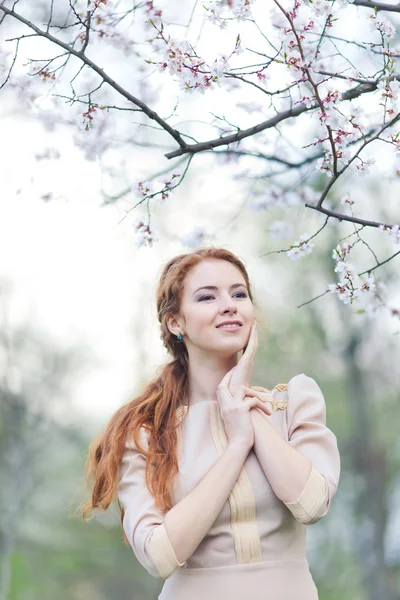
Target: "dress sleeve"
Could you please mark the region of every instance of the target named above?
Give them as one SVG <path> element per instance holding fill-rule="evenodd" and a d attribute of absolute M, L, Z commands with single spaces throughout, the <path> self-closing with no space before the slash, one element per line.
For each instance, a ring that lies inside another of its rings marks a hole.
<path fill-rule="evenodd" d="M 166 579 L 175 571 L 187 563 L 179 563 L 169 539 L 164 523 L 164 513 L 156 507 L 155 500 L 145 483 L 146 456 L 138 450 L 132 438 L 128 438 L 125 444 L 125 449 L 120 467 L 120 478 L 117 488 L 117 497 L 124 511 L 122 526 L 137 559 L 142 566 L 154 577 Z M 148 431 L 141 426 L 140 435 L 140 442 L 147 451 L 148 445 Z"/>
<path fill-rule="evenodd" d="M 302 373 L 292 378 L 287 384 L 287 415 L 289 444 L 310 460 L 313 468 L 304 487 L 296 502 L 284 503 L 296 519 L 307 526 L 315 523 L 327 514 L 332 500 L 336 493 L 340 475 L 340 457 L 335 434 L 326 425 L 326 406 L 323 394 L 319 386 L 314 379 Z"/>

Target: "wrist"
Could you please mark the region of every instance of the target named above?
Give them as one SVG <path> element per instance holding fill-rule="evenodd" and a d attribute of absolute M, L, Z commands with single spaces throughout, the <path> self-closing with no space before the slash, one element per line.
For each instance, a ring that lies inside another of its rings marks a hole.
<path fill-rule="evenodd" d="M 250 409 L 250 417 L 253 423 L 256 421 L 260 421 L 262 419 L 267 421 L 268 423 L 269 419 L 269 416 L 258 407 L 254 407 Z"/>
<path fill-rule="evenodd" d="M 240 455 L 244 455 L 246 456 L 252 447 L 247 440 L 235 440 L 233 441 L 228 443 L 228 445 L 227 449 L 233 454 Z"/>

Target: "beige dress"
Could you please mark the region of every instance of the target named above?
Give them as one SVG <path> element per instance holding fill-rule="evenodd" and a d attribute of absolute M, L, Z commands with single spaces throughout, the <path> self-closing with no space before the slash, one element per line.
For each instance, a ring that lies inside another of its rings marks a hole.
<path fill-rule="evenodd" d="M 255 451 L 251 449 L 236 483 L 229 497 L 210 530 L 191 556 L 182 565 L 178 562 L 164 526 L 163 513 L 155 507 L 154 499 L 145 485 L 145 456 L 139 453 L 132 440 L 128 441 L 121 465 L 118 497 L 125 510 L 123 527 L 138 560 L 151 575 L 166 580 L 158 600 L 318 600 L 318 595 L 306 557 L 306 526 L 315 523 L 326 515 L 337 489 L 340 473 L 340 461 L 336 436 L 326 425 L 326 408 L 323 394 L 315 380 L 303 374 L 295 375 L 287 384 L 278 384 L 271 390 L 265 390 L 265 399 L 274 409 L 271 416 L 263 414 L 290 445 L 309 458 L 313 466 L 308 481 L 296 502 L 284 503 L 276 496 L 258 461 Z M 217 401 L 204 401 L 189 407 L 180 407 L 176 415 L 180 419 L 187 413 L 180 427 L 178 452 L 180 472 L 175 479 L 173 504 L 177 503 L 196 486 L 222 454 L 227 444 L 227 438 Z M 141 440 L 147 449 L 148 435 L 144 427 L 141 432 Z M 278 455 L 270 460 L 279 460 Z"/>

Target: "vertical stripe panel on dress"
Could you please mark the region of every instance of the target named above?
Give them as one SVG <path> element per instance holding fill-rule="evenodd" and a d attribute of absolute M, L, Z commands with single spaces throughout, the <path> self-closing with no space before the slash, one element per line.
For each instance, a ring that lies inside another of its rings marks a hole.
<path fill-rule="evenodd" d="M 250 480 L 244 467 L 243 467 L 229 497 L 231 512 L 231 524 L 234 536 L 237 560 L 238 564 L 261 562 L 262 558 L 261 543 L 256 520 L 256 511 L 255 500 Z M 228 445 L 228 441 L 220 413 L 218 404 L 211 404 L 211 425 L 213 438 L 218 452 L 221 455 Z"/>

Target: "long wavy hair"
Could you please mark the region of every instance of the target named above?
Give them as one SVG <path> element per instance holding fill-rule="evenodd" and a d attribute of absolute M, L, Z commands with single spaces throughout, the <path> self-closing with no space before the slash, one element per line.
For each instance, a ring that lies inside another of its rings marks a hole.
<path fill-rule="evenodd" d="M 91 498 L 79 507 L 83 520 L 87 522 L 87 514 L 92 511 L 106 510 L 117 494 L 120 464 L 123 456 L 127 436 L 133 437 L 136 446 L 146 457 L 146 484 L 154 497 L 157 506 L 163 511 L 168 511 L 171 507 L 169 495 L 172 489 L 174 479 L 179 470 L 177 455 L 177 425 L 176 412 L 188 393 L 188 353 L 185 343 L 179 340 L 168 330 L 167 319 L 172 315 L 179 315 L 184 282 L 185 278 L 189 271 L 201 262 L 208 259 L 220 259 L 230 262 L 238 268 L 245 279 L 250 299 L 254 303 L 247 271 L 242 261 L 231 252 L 223 248 L 205 247 L 192 252 L 178 255 L 168 261 L 163 267 L 157 287 L 157 312 L 161 330 L 161 339 L 164 345 L 172 356 L 172 360 L 159 368 L 152 380 L 148 383 L 141 394 L 118 409 L 111 418 L 103 432 L 90 443 L 85 471 L 86 481 L 92 489 Z M 140 443 L 139 435 L 142 425 L 149 433 L 149 446 L 147 451 Z M 124 511 L 119 502 L 122 526 Z M 124 538 L 126 545 L 128 541 L 124 532 Z"/>

